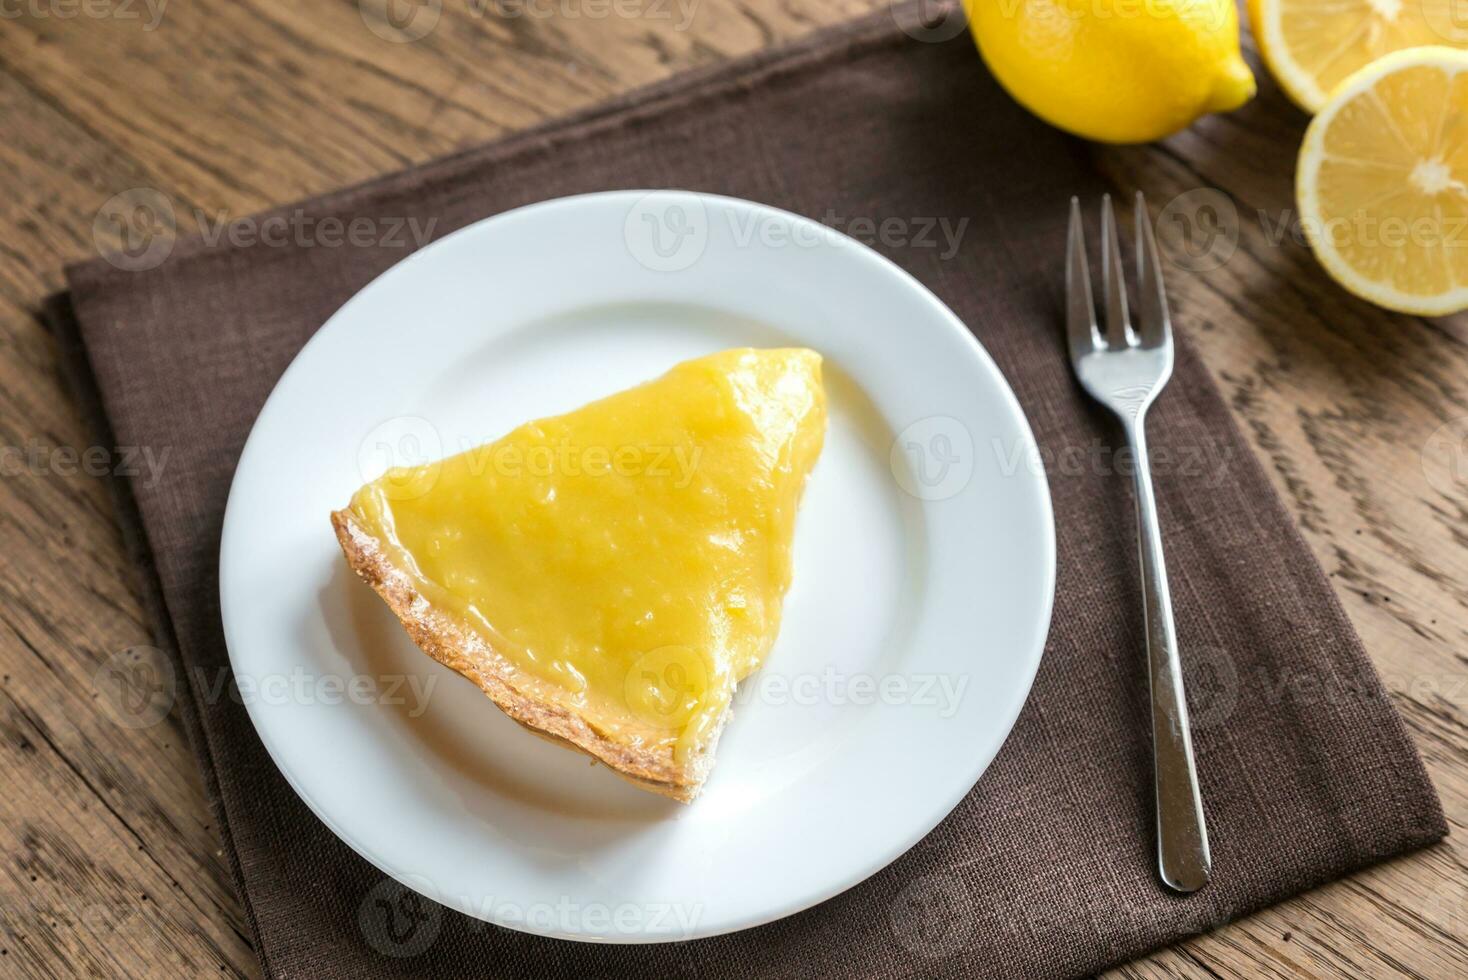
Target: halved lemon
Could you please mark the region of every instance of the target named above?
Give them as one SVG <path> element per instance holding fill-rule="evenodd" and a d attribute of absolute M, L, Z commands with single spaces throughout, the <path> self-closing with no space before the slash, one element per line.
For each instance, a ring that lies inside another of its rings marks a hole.
<path fill-rule="evenodd" d="M 1446 47 L 1422 47 L 1389 54 L 1344 80 L 1307 129 L 1297 168 L 1297 196 L 1302 226 L 1316 254 L 1330 275 L 1352 292 L 1378 305 L 1408 313 L 1438 317 L 1468 309 L 1468 52 Z"/>
<path fill-rule="evenodd" d="M 1428 45 L 1468 46 L 1468 0 L 1249 0 L 1250 24 L 1266 65 L 1292 99 L 1308 112 L 1316 112 L 1324 105 L 1333 89 L 1348 76 L 1386 54 L 1412 47 Z"/>

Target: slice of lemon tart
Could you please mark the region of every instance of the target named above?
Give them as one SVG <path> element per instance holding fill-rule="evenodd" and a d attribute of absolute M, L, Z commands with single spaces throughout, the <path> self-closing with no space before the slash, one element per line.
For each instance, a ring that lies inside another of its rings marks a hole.
<path fill-rule="evenodd" d="M 823 445 L 826 415 L 820 356 L 806 349 L 734 349 L 678 364 L 661 377 L 563 415 L 525 424 L 496 441 L 423 466 L 393 469 L 362 488 L 331 518 L 342 548 L 353 569 L 377 591 L 425 653 L 475 682 L 511 719 L 596 758 L 639 786 L 685 802 L 694 799 L 708 775 L 737 683 L 759 667 L 775 640 L 791 575 L 795 518 L 803 488 Z"/>

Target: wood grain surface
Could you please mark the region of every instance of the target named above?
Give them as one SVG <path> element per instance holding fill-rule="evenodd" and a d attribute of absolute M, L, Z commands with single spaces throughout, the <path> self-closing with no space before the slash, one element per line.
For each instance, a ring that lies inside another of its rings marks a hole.
<path fill-rule="evenodd" d="M 63 263 L 93 256 L 113 231 L 99 216 L 110 197 L 140 187 L 162 191 L 181 213 L 238 216 L 472 145 L 688 68 L 750 51 L 883 6 L 876 0 L 317 0 L 0 0 L 0 370 L 0 944 L 0 977 L 257 975 L 257 968 L 179 720 L 125 728 L 106 709 L 99 674 L 119 651 L 150 642 L 103 483 L 37 308 L 60 284 Z M 1421 750 L 1457 835 L 1468 808 L 1468 348 L 1464 326 L 1385 314 L 1349 297 L 1322 275 L 1293 223 L 1293 160 L 1306 121 L 1263 76 L 1259 99 L 1156 146 L 1093 151 L 1119 190 L 1144 189 L 1170 259 L 1173 304 L 1339 593 Z M 1468 854 L 1459 835 L 1442 846 L 1371 870 L 1117 970 L 1124 976 L 1468 976 Z M 1331 696 L 1292 688 L 1287 669 L 1279 677 L 1242 679 L 1242 696 Z"/>

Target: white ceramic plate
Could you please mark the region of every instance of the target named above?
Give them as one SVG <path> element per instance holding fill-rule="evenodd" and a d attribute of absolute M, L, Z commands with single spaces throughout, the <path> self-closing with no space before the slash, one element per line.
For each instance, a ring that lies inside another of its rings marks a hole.
<path fill-rule="evenodd" d="M 870 249 L 806 219 L 741 200 L 673 192 L 618 192 L 555 200 L 490 218 L 453 234 L 400 262 L 344 305 L 298 355 L 263 408 L 241 457 L 228 504 L 221 551 L 221 609 L 233 669 L 256 729 L 289 782 L 335 833 L 389 876 L 461 912 L 513 928 L 572 939 L 641 942 L 712 936 L 778 919 L 842 892 L 887 865 L 932 829 L 978 781 L 1010 730 L 1031 686 L 1049 624 L 1055 565 L 1051 506 L 1030 430 L 1004 378 L 957 318 L 919 283 Z M 486 441 L 531 418 L 559 412 L 657 375 L 681 359 L 740 345 L 806 345 L 824 354 L 831 414 L 828 440 L 799 512 L 793 585 L 780 638 L 763 671 L 744 683 L 704 796 L 686 807 L 636 789 L 586 758 L 526 734 L 469 683 L 416 650 L 384 606 L 345 566 L 327 516 L 390 463 L 420 462 Z"/>

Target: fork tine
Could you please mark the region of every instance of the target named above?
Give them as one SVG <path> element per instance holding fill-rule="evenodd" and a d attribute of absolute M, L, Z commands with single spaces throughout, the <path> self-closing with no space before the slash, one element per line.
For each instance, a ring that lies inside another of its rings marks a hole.
<path fill-rule="evenodd" d="M 1162 273 L 1150 219 L 1142 192 L 1137 191 L 1135 208 L 1138 285 L 1141 293 L 1136 330 L 1142 345 L 1150 347 L 1165 343 L 1170 334 L 1170 320 Z"/>
<path fill-rule="evenodd" d="M 1102 234 L 1103 292 L 1105 311 L 1105 336 L 1112 347 L 1125 347 L 1130 344 L 1128 311 L 1126 290 L 1115 218 L 1110 195 L 1103 195 L 1102 219 Z"/>
<path fill-rule="evenodd" d="M 1094 301 L 1091 289 L 1079 200 L 1073 196 L 1071 200 L 1066 269 L 1067 309 L 1067 328 L 1072 357 L 1076 358 L 1095 351 L 1098 345 Z"/>

